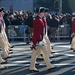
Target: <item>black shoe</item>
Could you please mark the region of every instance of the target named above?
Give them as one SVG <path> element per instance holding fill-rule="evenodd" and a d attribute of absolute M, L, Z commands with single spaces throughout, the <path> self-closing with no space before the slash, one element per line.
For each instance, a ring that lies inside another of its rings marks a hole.
<path fill-rule="evenodd" d="M 35 65 L 41 65 L 39 63 L 35 63 Z"/>
<path fill-rule="evenodd" d="M 48 71 L 52 71 L 54 69 L 58 67 L 55 67 L 57 66 L 53 67 L 49 69 L 48 70 Z"/>
<path fill-rule="evenodd" d="M 40 54 L 41 57 L 44 57 L 42 56 L 44 55 Z"/>
<path fill-rule="evenodd" d="M 9 54 L 12 54 L 14 52 L 9 52 Z"/>
<path fill-rule="evenodd" d="M 30 70 L 30 72 L 39 72 L 39 70 Z"/>
<path fill-rule="evenodd" d="M 54 56 L 50 56 L 49 58 L 54 58 Z"/>
<path fill-rule="evenodd" d="M 37 58 L 37 60 L 43 60 L 43 58 Z"/>
<path fill-rule="evenodd" d="M 54 60 L 50 60 L 50 63 L 56 62 Z"/>
<path fill-rule="evenodd" d="M 55 53 L 55 51 L 50 52 L 53 53 Z"/>
<path fill-rule="evenodd" d="M 11 48 L 15 47 L 14 46 L 14 45 L 10 47 Z"/>
<path fill-rule="evenodd" d="M 70 50 L 75 50 L 72 48 L 70 48 Z"/>
<path fill-rule="evenodd" d="M 13 49 L 9 49 L 9 51 L 13 51 Z"/>
<path fill-rule="evenodd" d="M 2 66 L 4 67 L 0 68 L 0 70 L 5 70 L 9 67 L 6 66 Z"/>
<path fill-rule="evenodd" d="M 4 58 L 5 60 L 9 58 L 12 58 L 12 56 L 10 55 Z"/>
<path fill-rule="evenodd" d="M 75 50 L 72 51 L 75 52 Z"/>
<path fill-rule="evenodd" d="M 8 62 L 6 61 L 2 62 L 0 63 L 2 64 L 6 64 Z"/>

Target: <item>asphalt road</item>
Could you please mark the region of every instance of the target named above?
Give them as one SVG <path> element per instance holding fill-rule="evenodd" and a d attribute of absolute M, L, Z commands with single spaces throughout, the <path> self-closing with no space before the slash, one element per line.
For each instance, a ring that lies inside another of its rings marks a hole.
<path fill-rule="evenodd" d="M 47 69 L 47 68 L 43 60 L 37 60 L 38 63 L 40 63 L 40 65 L 36 65 L 36 67 L 41 71 L 37 73 L 30 73 L 29 70 L 31 56 L 31 52 L 32 52 L 30 49 L 30 45 L 27 45 L 23 42 L 11 42 L 12 45 L 16 45 L 15 46 L 13 49 L 13 53 L 11 55 L 14 57 L 7 59 L 7 63 L 5 64 L 1 64 L 8 67 L 9 68 L 4 69 L 1 70 L 0 68 L 0 75 L 75 75 L 75 51 L 74 53 L 71 49 L 70 51 L 70 46 L 69 42 L 57 42 L 50 44 L 54 47 L 53 50 L 55 53 L 53 53 L 53 57 L 49 59 L 54 61 L 51 63 L 56 66 L 58 67 L 48 72 Z"/>

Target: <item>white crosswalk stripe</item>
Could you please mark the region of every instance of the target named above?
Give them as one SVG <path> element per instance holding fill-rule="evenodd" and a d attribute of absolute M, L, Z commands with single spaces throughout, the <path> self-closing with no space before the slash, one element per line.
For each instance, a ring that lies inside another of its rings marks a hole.
<path fill-rule="evenodd" d="M 10 54 L 14 57 L 7 59 L 8 62 L 5 64 L 2 65 L 6 66 L 29 66 L 30 65 L 31 53 L 32 51 L 30 49 L 30 45 L 19 45 L 19 47 L 16 43 L 16 45 L 13 49 L 13 54 Z M 68 49 L 70 48 L 70 45 L 64 45 L 64 42 L 63 45 L 59 44 L 60 45 L 55 44 L 51 44 L 54 46 L 54 49 L 55 53 L 53 53 L 54 57 L 52 58 L 51 59 L 51 60 L 55 60 L 55 62 L 53 62 L 53 64 L 58 66 L 63 65 L 75 65 L 74 58 L 75 58 L 75 54 L 72 50 Z M 42 65 L 46 65 L 42 63 L 45 61 L 40 61 L 43 62 L 39 64 Z M 19 43 L 22 44 L 26 44 L 24 43 Z M 55 46 L 55 45 L 56 45 L 57 46 Z M 72 60 L 72 61 L 71 62 L 71 60 Z"/>

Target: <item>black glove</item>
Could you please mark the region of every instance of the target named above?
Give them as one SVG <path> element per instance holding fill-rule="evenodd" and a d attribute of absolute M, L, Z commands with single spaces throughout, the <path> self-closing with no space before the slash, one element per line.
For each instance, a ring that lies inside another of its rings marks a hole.
<path fill-rule="evenodd" d="M 32 45 L 30 48 L 31 48 L 32 51 L 33 49 L 36 50 L 36 45 Z"/>

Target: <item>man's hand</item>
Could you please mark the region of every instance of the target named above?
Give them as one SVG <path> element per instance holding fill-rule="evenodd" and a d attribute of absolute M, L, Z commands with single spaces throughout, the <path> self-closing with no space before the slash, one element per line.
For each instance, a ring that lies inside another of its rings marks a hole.
<path fill-rule="evenodd" d="M 33 49 L 36 50 L 36 45 L 32 45 L 30 48 L 31 48 L 32 51 Z"/>
<path fill-rule="evenodd" d="M 71 35 L 71 37 L 74 37 L 75 35 L 74 31 Z"/>

